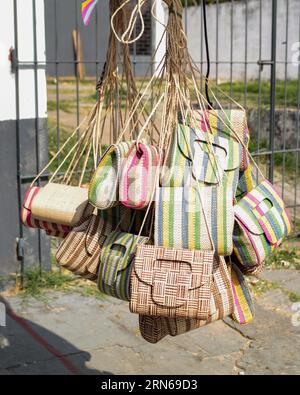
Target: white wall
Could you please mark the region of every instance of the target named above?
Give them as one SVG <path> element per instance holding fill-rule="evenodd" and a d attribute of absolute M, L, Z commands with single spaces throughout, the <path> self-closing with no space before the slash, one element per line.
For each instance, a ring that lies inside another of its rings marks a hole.
<path fill-rule="evenodd" d="M 248 0 L 248 42 L 247 47 L 245 42 L 246 10 L 245 2 L 234 2 L 233 9 L 233 62 L 245 62 L 245 51 L 247 48 L 247 61 L 255 63 L 247 66 L 247 77 L 250 79 L 257 79 L 259 74 L 259 66 L 256 64 L 259 58 L 259 21 L 260 13 L 259 8 L 260 0 Z M 219 61 L 229 62 L 231 49 L 231 2 L 219 4 L 218 18 L 219 24 L 219 30 L 218 37 L 216 33 L 217 23 L 217 6 L 213 5 L 207 6 L 207 14 L 211 60 L 216 62 L 217 56 L 217 47 L 216 42 L 218 38 L 218 56 Z M 192 57 L 195 61 L 206 60 L 204 49 L 201 57 L 201 7 L 192 7 L 187 10 L 188 23 L 187 27 L 189 46 Z M 289 9 L 288 28 L 288 54 L 287 59 L 290 63 L 295 57 L 295 49 L 296 43 L 300 41 L 300 33 L 299 29 L 300 17 L 300 0 L 288 0 Z M 262 29 L 261 58 L 265 60 L 270 59 L 271 53 L 272 2 L 271 0 L 262 0 Z M 277 37 L 277 60 L 284 63 L 286 47 L 285 43 L 286 37 L 286 14 L 287 0 L 278 0 Z M 245 75 L 245 64 L 234 64 L 233 71 L 233 78 L 241 80 Z M 219 64 L 218 77 L 221 79 L 229 79 L 230 73 L 230 65 Z M 298 69 L 297 64 L 288 66 L 288 78 L 293 79 L 298 79 Z M 285 66 L 277 64 L 277 78 L 281 79 L 285 79 Z M 263 78 L 269 79 L 270 75 L 270 68 L 266 65 L 265 70 L 262 74 Z M 216 79 L 216 67 L 212 63 L 211 70 L 211 77 Z"/>
<path fill-rule="evenodd" d="M 8 57 L 10 47 L 15 47 L 14 24 L 14 4 L 13 0 L 7 0 L 1 5 L 0 22 L 0 120 L 11 120 L 16 119 L 15 75 L 11 71 L 11 66 Z M 46 80 L 45 71 L 42 69 L 38 70 L 38 114 L 36 114 L 35 107 L 35 94 L 34 69 L 21 70 L 19 75 L 20 97 L 20 119 L 42 118 L 46 117 L 47 105 Z M 33 4 L 32 0 L 17 0 L 18 28 L 18 42 L 19 60 L 32 62 L 34 58 L 33 23 Z M 36 9 L 37 51 L 37 55 L 38 61 L 45 62 L 45 36 L 44 13 L 44 0 L 36 0 Z"/>

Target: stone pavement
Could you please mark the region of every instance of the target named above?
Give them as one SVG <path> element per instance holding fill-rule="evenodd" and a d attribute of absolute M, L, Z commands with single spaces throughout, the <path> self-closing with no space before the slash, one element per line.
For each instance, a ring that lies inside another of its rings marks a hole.
<path fill-rule="evenodd" d="M 149 344 L 142 339 L 138 331 L 137 316 L 128 312 L 128 304 L 109 298 L 102 300 L 91 297 L 84 297 L 77 293 L 50 292 L 46 295 L 47 301 L 30 300 L 25 306 L 19 297 L 6 297 L 5 300 L 18 315 L 14 317 L 7 316 L 6 327 L 0 327 L 0 374 L 106 374 L 234 374 L 300 374 L 300 326 L 296 320 L 300 315 L 300 304 L 293 304 L 286 293 L 280 289 L 272 289 L 256 300 L 256 316 L 253 324 L 243 327 L 235 324 L 229 319 L 224 322 L 216 322 L 203 328 L 175 338 L 168 337 L 156 345 Z M 284 288 L 300 295 L 300 271 L 290 270 L 265 271 L 263 278 L 278 283 Z M 19 316 L 25 318 L 20 321 Z"/>

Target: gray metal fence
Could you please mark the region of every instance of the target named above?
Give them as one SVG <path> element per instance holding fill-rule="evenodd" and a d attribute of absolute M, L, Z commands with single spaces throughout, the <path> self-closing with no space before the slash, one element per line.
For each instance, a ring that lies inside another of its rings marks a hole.
<path fill-rule="evenodd" d="M 252 140 L 251 150 L 266 173 L 280 188 L 295 221 L 300 217 L 299 157 L 300 145 L 300 127 L 299 123 L 300 111 L 300 6 L 292 0 L 230 0 L 226 2 L 216 0 L 207 7 L 208 27 L 212 71 L 211 78 L 224 91 L 241 103 L 247 109 Z M 68 0 L 67 4 L 72 7 L 73 22 L 67 22 L 69 31 L 66 37 L 61 35 L 61 28 L 65 15 L 61 0 L 45 0 L 46 24 L 47 40 L 52 43 L 47 46 L 47 62 L 40 63 L 35 55 L 31 61 L 18 59 L 18 43 L 16 39 L 12 62 L 17 77 L 20 69 L 26 67 L 34 69 L 36 74 L 35 85 L 36 93 L 38 83 L 37 72 L 39 68 L 46 66 L 48 71 L 48 124 L 49 154 L 58 149 L 62 140 L 62 135 L 78 125 L 82 116 L 95 100 L 95 84 L 102 69 L 106 48 L 108 23 L 103 21 L 108 18 L 108 0 L 100 2 L 95 18 L 90 22 L 89 30 L 96 46 L 94 54 L 90 53 L 83 59 L 76 59 L 71 50 L 66 54 L 59 50 L 59 40 L 72 40 L 72 29 L 76 30 L 76 34 L 86 38 L 86 33 L 80 19 L 80 0 Z M 192 53 L 201 70 L 205 75 L 207 64 L 205 54 L 203 28 L 203 15 L 200 1 L 200 5 L 194 8 L 187 7 L 184 15 L 185 25 Z M 24 174 L 19 157 L 18 175 L 20 208 L 23 186 L 34 178 L 34 174 Z M 77 64 L 82 64 L 95 70 L 94 76 L 80 81 Z M 39 125 L 36 123 L 36 173 L 41 169 L 39 149 Z M 149 59 L 139 58 L 135 44 L 131 50 L 135 68 L 141 63 L 148 63 Z M 42 238 L 39 242 L 40 266 L 42 258 Z M 290 37 L 291 25 L 293 32 L 298 31 L 297 39 Z M 60 73 L 60 68 L 69 66 L 69 73 Z M 20 222 L 20 239 L 23 239 L 23 227 Z M 34 30 L 34 42 L 36 55 L 37 38 Z M 296 68 L 296 78 L 294 70 L 290 73 L 290 67 Z M 257 40 L 252 41 L 253 31 Z M 22 132 L 18 129 L 18 141 Z M 281 57 L 277 57 L 279 46 Z M 285 49 L 282 58 L 282 45 Z M 189 1 L 184 0 L 186 7 Z M 277 76 L 280 68 L 280 78 Z M 268 3 L 266 16 L 266 3 Z"/>

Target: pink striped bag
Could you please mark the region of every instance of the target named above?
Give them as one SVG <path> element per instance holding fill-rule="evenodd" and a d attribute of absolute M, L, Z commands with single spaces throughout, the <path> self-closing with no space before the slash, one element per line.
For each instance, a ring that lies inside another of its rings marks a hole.
<path fill-rule="evenodd" d="M 155 185 L 155 181 L 159 160 L 159 153 L 156 147 L 139 142 L 138 146 L 134 144 L 127 157 L 124 161 L 121 172 L 121 176 L 119 188 L 119 200 L 126 207 L 138 209 L 142 209 L 148 206 L 153 199 L 153 193 Z"/>
<path fill-rule="evenodd" d="M 21 215 L 21 220 L 24 225 L 31 228 L 37 228 L 42 229 L 46 231 L 47 235 L 57 237 L 64 238 L 69 233 L 71 229 L 69 226 L 57 224 L 45 221 L 40 220 L 33 218 L 31 210 L 33 200 L 42 188 L 38 187 L 32 187 L 27 190 L 23 204 Z"/>

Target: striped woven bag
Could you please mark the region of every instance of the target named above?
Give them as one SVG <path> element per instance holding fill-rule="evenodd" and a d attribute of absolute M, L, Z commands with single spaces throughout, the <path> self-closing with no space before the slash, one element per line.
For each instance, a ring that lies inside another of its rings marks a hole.
<path fill-rule="evenodd" d="M 248 324 L 252 322 L 254 317 L 254 308 L 252 298 L 244 277 L 238 267 L 233 262 L 231 265 L 231 281 L 232 291 L 234 299 L 234 309 L 232 317 L 235 321 L 242 325 Z"/>
<path fill-rule="evenodd" d="M 109 147 L 102 157 L 96 171 L 93 176 L 89 188 L 89 200 L 92 205 L 103 210 L 115 206 L 119 199 L 118 193 L 119 187 L 119 181 L 121 166 L 130 149 L 133 144 L 132 140 L 131 142 L 122 142 L 118 144 L 112 145 Z"/>
<path fill-rule="evenodd" d="M 209 251 L 195 251 L 179 249 L 173 249 L 148 245 L 142 245 L 137 248 L 131 280 L 131 290 L 130 311 L 136 313 L 144 315 L 161 316 L 177 318 L 193 318 L 207 320 L 210 312 L 212 274 L 214 258 L 214 253 Z"/>
<path fill-rule="evenodd" d="M 161 186 L 166 187 L 199 186 L 207 186 L 218 185 L 222 183 L 226 180 L 226 187 L 232 189 L 234 197 L 236 191 L 238 179 L 238 172 L 241 160 L 241 156 L 242 152 L 241 145 L 234 140 L 212 135 L 208 133 L 182 125 L 178 125 L 177 131 L 174 136 L 169 152 L 166 156 L 165 166 L 161 175 Z"/>
<path fill-rule="evenodd" d="M 246 112 L 240 109 L 224 110 L 217 110 L 213 109 L 204 111 L 200 110 L 194 110 L 193 115 L 188 122 L 189 125 L 193 127 L 199 128 L 203 131 L 211 133 L 218 136 L 243 142 L 242 157 L 240 164 L 240 170 L 242 171 L 246 170 L 249 164 L 249 156 L 247 151 L 249 143 L 250 137 L 247 121 Z"/>
<path fill-rule="evenodd" d="M 156 147 L 139 142 L 138 147 L 134 145 L 123 163 L 121 174 L 119 192 L 119 201 L 125 206 L 130 208 L 141 209 L 146 207 L 150 204 L 154 197 L 153 194 L 155 186 L 155 181 L 159 160 L 159 153 Z"/>
<path fill-rule="evenodd" d="M 235 201 L 236 203 L 255 187 L 256 184 L 257 186 L 257 179 L 252 169 L 250 163 L 249 165 L 245 171 L 240 171 L 239 173 L 239 177 L 237 189 L 235 196 Z"/>
<path fill-rule="evenodd" d="M 210 312 L 207 320 L 188 319 L 180 318 L 155 317 L 151 316 L 140 315 L 139 320 L 140 332 L 144 339 L 151 343 L 156 343 L 167 335 L 176 336 L 201 327 L 230 315 L 234 313 L 234 306 L 230 275 L 228 271 L 227 266 L 223 257 L 216 257 L 214 261 L 213 268 L 212 291 L 210 303 Z"/>
<path fill-rule="evenodd" d="M 112 230 L 110 223 L 106 221 L 99 215 L 95 215 L 93 214 L 79 223 L 69 234 L 60 245 L 56 254 L 56 259 L 60 266 L 74 273 L 92 281 L 97 281 L 99 268 L 99 258 L 103 244 L 107 236 Z"/>
<path fill-rule="evenodd" d="M 108 236 L 103 245 L 100 257 L 100 264 L 98 282 L 98 287 L 101 292 L 120 299 L 128 301 L 130 298 L 130 280 L 134 255 L 137 247 L 142 244 L 148 242 L 148 238 L 118 231 L 114 231 Z"/>
<path fill-rule="evenodd" d="M 23 206 L 21 212 L 21 220 L 24 225 L 31 228 L 37 228 L 42 229 L 46 231 L 47 235 L 57 237 L 63 238 L 67 236 L 71 229 L 69 226 L 54 223 L 40 220 L 33 218 L 31 210 L 32 203 L 37 194 L 41 191 L 41 187 L 32 187 L 27 190 L 23 203 Z"/>
<path fill-rule="evenodd" d="M 263 263 L 265 259 L 274 249 L 280 245 L 283 239 L 291 232 L 292 226 L 291 219 L 282 199 L 272 184 L 269 181 L 265 180 L 251 191 L 234 206 L 235 218 L 235 223 L 233 235 L 234 249 L 235 254 L 241 265 L 247 268 L 260 267 Z"/>

